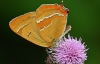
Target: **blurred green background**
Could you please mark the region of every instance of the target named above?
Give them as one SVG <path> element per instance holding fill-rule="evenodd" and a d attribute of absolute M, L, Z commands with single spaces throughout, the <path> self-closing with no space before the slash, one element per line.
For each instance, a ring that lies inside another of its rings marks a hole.
<path fill-rule="evenodd" d="M 61 2 L 61 0 L 0 0 L 0 64 L 45 64 L 44 60 L 45 62 L 47 55 L 45 48 L 38 46 L 22 38 L 14 33 L 9 27 L 9 21 L 14 18 L 25 13 L 29 12 L 34 11 L 42 4 L 52 4 L 56 3 L 60 4 Z M 85 64 L 100 64 L 100 31 L 100 0 L 68 0 L 64 0 L 64 6 L 68 8 L 69 8 L 68 23 L 68 24 L 72 26 L 72 30 L 69 32 L 71 36 L 79 38 L 81 37 L 89 49 L 87 53 L 88 59 L 87 57 L 87 61 L 85 61 Z M 67 35 L 66 36 L 67 38 Z"/>

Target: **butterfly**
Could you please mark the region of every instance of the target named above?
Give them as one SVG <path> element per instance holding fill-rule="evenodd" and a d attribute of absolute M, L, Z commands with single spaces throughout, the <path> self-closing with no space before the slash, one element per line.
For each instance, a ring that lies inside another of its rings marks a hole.
<path fill-rule="evenodd" d="M 54 45 L 54 41 L 55 42 L 59 40 L 67 33 L 71 30 L 71 26 L 69 25 L 66 26 L 67 22 L 67 18 L 69 10 L 67 9 L 69 8 L 65 8 L 61 3 L 61 5 L 55 4 L 42 4 L 36 11 L 30 12 L 27 13 L 17 17 L 13 19 L 9 22 L 9 25 L 12 30 L 13 31 L 17 34 L 29 41 L 37 45 L 44 47 L 50 47 Z"/>

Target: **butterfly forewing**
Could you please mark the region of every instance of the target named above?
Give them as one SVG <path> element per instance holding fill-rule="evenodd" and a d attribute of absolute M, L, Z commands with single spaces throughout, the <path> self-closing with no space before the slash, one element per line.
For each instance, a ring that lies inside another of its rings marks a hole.
<path fill-rule="evenodd" d="M 40 34 L 45 41 L 49 43 L 54 41 L 58 39 L 63 33 L 65 29 L 66 25 L 66 15 L 64 15 L 60 9 L 60 5 L 59 7 L 56 3 L 55 5 L 42 5 L 36 12 L 36 19 L 38 20 L 36 20 L 39 32 L 40 32 Z M 42 8 L 44 9 L 41 9 Z M 45 9 L 46 8 L 48 9 Z M 40 15 L 42 16 L 39 16 Z"/>

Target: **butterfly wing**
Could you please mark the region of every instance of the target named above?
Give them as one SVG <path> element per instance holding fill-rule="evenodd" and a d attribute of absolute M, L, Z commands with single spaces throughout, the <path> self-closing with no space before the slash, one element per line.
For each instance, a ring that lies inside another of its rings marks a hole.
<path fill-rule="evenodd" d="M 64 33 L 66 26 L 66 22 L 67 18 L 66 20 L 67 16 L 66 18 L 67 13 L 65 11 L 61 6 L 56 4 L 51 4 L 53 5 L 43 5 L 38 8 L 40 9 L 37 9 L 36 14 L 36 20 L 39 32 L 42 37 L 46 42 L 50 43 L 54 41 L 55 41 L 60 38 L 60 36 Z"/>
<path fill-rule="evenodd" d="M 50 42 L 49 44 L 44 41 L 41 37 L 37 29 L 36 20 L 35 22 L 36 18 L 35 19 L 36 15 L 36 12 L 30 12 L 28 13 L 27 13 L 16 18 L 10 21 L 9 25 L 12 30 L 19 35 L 24 38 L 31 42 L 40 46 L 47 47 L 48 47 L 52 44 Z"/>

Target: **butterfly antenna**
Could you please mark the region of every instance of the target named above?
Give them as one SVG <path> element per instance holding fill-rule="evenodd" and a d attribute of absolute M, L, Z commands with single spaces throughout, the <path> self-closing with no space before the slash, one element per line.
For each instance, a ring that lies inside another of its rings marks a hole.
<path fill-rule="evenodd" d="M 63 0 L 61 1 L 63 4 Z"/>
<path fill-rule="evenodd" d="M 63 0 L 62 0 L 60 5 L 63 7 L 64 3 L 63 4 Z"/>

